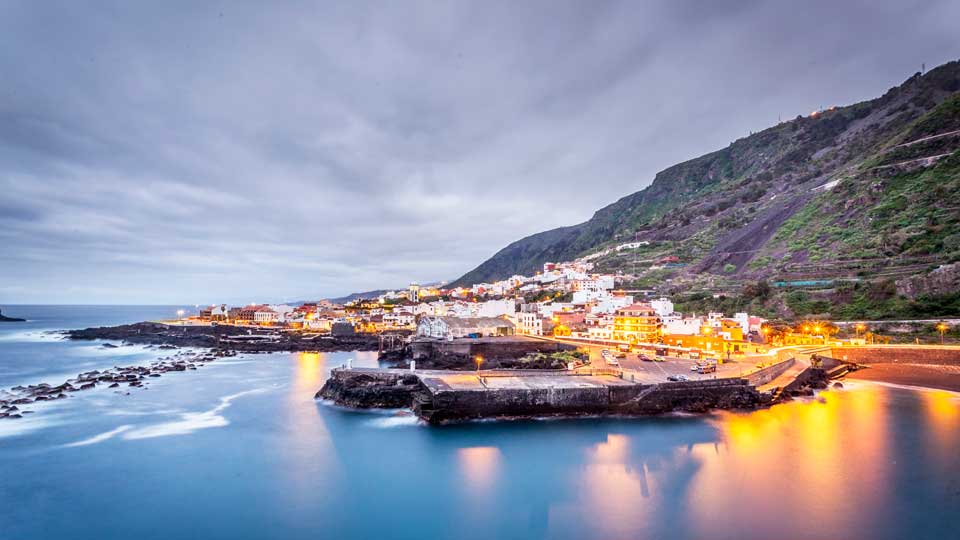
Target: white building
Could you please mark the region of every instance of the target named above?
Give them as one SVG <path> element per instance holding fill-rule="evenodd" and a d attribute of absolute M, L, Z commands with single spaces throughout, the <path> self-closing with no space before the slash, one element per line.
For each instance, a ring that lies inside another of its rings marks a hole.
<path fill-rule="evenodd" d="M 516 303 L 514 299 L 505 299 L 501 300 L 492 300 L 477 304 L 478 309 L 476 315 L 479 317 L 497 317 L 505 315 L 512 315 L 516 310 Z"/>
<path fill-rule="evenodd" d="M 275 323 L 280 321 L 280 315 L 271 308 L 265 306 L 257 309 L 256 310 L 253 315 L 253 321 L 258 324 L 271 323 Z"/>
<path fill-rule="evenodd" d="M 383 314 L 383 322 L 385 326 L 396 327 L 410 327 L 414 326 L 416 318 L 414 314 L 410 312 L 400 311 L 395 311 Z"/>
<path fill-rule="evenodd" d="M 661 317 L 663 325 L 663 334 L 691 335 L 696 335 L 700 333 L 700 329 L 703 321 L 699 318 L 695 318 L 691 317 L 685 318 L 677 314 Z"/>
<path fill-rule="evenodd" d="M 515 320 L 517 321 L 516 332 L 520 334 L 528 335 L 541 336 L 543 335 L 543 318 L 541 314 L 537 312 L 526 312 L 522 311 L 515 314 Z"/>
<path fill-rule="evenodd" d="M 288 305 L 282 304 L 277 305 L 271 305 L 267 307 L 271 310 L 277 314 L 276 321 L 278 322 L 285 322 L 289 316 L 291 316 L 295 310 L 294 308 Z"/>
<path fill-rule="evenodd" d="M 471 335 L 477 335 L 482 337 L 491 336 L 499 336 L 514 335 L 515 327 L 513 323 L 507 320 L 499 318 L 469 318 L 447 317 L 422 317 L 417 327 L 417 335 L 423 337 L 429 337 L 441 339 L 453 339 L 467 337 Z"/>
<path fill-rule="evenodd" d="M 665 298 L 661 298 L 659 299 L 651 300 L 649 303 L 656 313 L 661 317 L 665 317 L 673 313 L 674 313 L 674 304 L 669 299 Z"/>

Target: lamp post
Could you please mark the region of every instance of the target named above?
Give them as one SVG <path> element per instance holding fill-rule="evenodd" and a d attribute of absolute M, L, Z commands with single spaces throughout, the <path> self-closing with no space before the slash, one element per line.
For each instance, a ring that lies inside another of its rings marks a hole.
<path fill-rule="evenodd" d="M 860 333 L 864 331 L 866 328 L 865 324 L 859 323 L 855 326 L 856 337 L 859 338 Z"/>
<path fill-rule="evenodd" d="M 180 310 L 177 310 L 178 321 L 181 321 L 182 323 L 182 318 L 184 314 L 184 310 L 182 309 L 178 309 Z"/>
<path fill-rule="evenodd" d="M 481 355 L 477 355 L 475 356 L 475 360 L 477 367 L 477 374 L 479 377 L 480 371 L 480 367 L 482 363 L 484 360 L 482 356 Z"/>
<path fill-rule="evenodd" d="M 945 344 L 944 343 L 944 337 L 945 333 L 949 328 L 949 327 L 946 323 L 942 322 L 937 325 L 937 330 L 939 331 L 941 340 L 941 345 Z"/>

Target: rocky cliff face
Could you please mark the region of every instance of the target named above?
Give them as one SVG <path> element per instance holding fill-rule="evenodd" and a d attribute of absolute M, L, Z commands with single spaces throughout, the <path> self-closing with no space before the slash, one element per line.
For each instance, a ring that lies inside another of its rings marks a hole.
<path fill-rule="evenodd" d="M 960 291 L 960 262 L 941 266 L 926 274 L 908 277 L 897 281 L 896 288 L 899 295 L 912 299 L 916 299 L 922 296 L 934 296 L 950 294 Z"/>
<path fill-rule="evenodd" d="M 531 274 L 545 262 L 569 260 L 637 239 L 651 242 L 638 253 L 613 253 L 596 259 L 601 270 L 633 270 L 636 258 L 650 262 L 671 254 L 687 264 L 685 272 L 708 273 L 739 278 L 767 277 L 776 273 L 795 274 L 814 273 L 832 259 L 872 259 L 918 255 L 942 258 L 960 250 L 959 212 L 944 201 L 960 199 L 960 137 L 950 133 L 960 128 L 960 62 L 950 62 L 923 75 L 917 74 L 877 99 L 829 110 L 783 123 L 732 143 L 729 147 L 658 172 L 652 184 L 600 210 L 587 222 L 537 234 L 514 242 L 453 284 L 465 285 L 505 278 L 515 274 Z M 914 192 L 936 196 L 927 213 L 906 208 L 905 193 Z"/>

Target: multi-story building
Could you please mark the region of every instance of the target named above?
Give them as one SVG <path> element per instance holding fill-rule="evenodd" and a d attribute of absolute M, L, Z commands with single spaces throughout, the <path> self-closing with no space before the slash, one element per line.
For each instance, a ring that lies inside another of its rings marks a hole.
<path fill-rule="evenodd" d="M 654 343 L 659 341 L 661 326 L 660 319 L 654 309 L 648 304 L 638 303 L 616 310 L 614 317 L 613 340 L 631 343 Z"/>

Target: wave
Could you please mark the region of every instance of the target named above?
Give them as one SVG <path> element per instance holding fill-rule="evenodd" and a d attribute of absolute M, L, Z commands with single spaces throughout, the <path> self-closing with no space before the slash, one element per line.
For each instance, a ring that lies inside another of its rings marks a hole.
<path fill-rule="evenodd" d="M 112 430 L 99 434 L 89 438 L 63 445 L 63 447 L 69 448 L 70 447 L 75 447 L 86 446 L 99 443 L 110 439 L 117 435 L 126 431 L 132 428 L 132 425 L 122 425 Z"/>
<path fill-rule="evenodd" d="M 396 415 L 384 418 L 376 418 L 367 422 L 367 425 L 380 429 L 414 426 L 421 425 L 422 421 L 417 416 L 410 414 L 405 414 L 401 415 Z"/>
<path fill-rule="evenodd" d="M 180 413 L 180 420 L 159 423 L 133 429 L 125 432 L 122 437 L 126 440 L 134 440 L 168 436 L 187 435 L 199 430 L 226 426 L 230 423 L 221 413 L 228 408 L 235 399 L 246 395 L 263 392 L 266 388 L 260 388 L 237 393 L 222 397 L 219 404 L 215 407 L 206 411 Z"/>
<path fill-rule="evenodd" d="M 27 434 L 36 431 L 59 425 L 63 423 L 56 415 L 39 415 L 35 413 L 33 414 L 25 414 L 22 418 L 0 421 L 0 439 Z"/>

